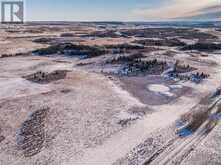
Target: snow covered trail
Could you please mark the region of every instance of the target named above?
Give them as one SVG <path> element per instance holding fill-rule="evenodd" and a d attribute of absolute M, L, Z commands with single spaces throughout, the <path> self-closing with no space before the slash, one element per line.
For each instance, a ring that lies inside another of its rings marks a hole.
<path fill-rule="evenodd" d="M 153 165 L 157 165 L 176 164 L 181 164 L 184 159 L 202 142 L 215 127 L 218 123 L 218 121 L 213 121 L 209 118 L 199 127 L 195 133 L 188 137 L 184 138 L 178 138 L 170 140 L 171 143 L 166 144 L 164 147 L 155 153 L 147 160 L 142 164 L 146 165 L 150 165 L 149 164 Z M 211 111 L 215 109 L 217 104 L 220 102 L 220 98 L 214 102 L 208 107 L 208 111 Z M 212 125 L 211 122 L 215 122 Z"/>

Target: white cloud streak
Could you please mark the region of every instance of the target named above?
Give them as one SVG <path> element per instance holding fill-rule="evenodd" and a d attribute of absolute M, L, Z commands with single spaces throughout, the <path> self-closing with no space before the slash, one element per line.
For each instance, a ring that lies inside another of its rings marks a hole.
<path fill-rule="evenodd" d="M 171 19 L 178 18 L 189 17 L 198 15 L 203 14 L 204 11 L 201 11 L 201 9 L 206 8 L 212 6 L 221 5 L 221 0 L 168 0 L 168 2 L 166 5 L 157 7 L 155 8 L 138 8 L 132 11 L 132 15 L 135 17 L 142 17 L 143 19 L 154 20 Z"/>

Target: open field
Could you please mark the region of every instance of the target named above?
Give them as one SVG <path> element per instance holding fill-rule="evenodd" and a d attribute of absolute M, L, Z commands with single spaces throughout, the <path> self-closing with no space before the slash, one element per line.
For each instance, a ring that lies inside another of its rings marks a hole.
<path fill-rule="evenodd" d="M 30 23 L 22 25 L 0 25 L 0 161 L 0 165 L 110 165 L 162 165 L 166 164 L 197 165 L 209 164 L 214 165 L 221 164 L 220 122 L 221 114 L 220 108 L 221 102 L 221 31 L 215 27 L 206 27 L 202 25 L 198 27 L 179 27 L 136 25 L 129 23 L 116 24 L 106 23 L 101 25 L 97 23 L 69 23 L 56 25 L 43 23 Z"/>

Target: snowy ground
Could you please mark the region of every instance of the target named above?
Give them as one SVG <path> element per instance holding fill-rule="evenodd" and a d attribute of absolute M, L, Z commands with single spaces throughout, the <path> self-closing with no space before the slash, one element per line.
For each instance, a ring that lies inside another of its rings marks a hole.
<path fill-rule="evenodd" d="M 175 49 L 167 48 L 167 50 L 147 53 L 151 58 L 157 55 L 161 59 L 166 59 L 170 61 L 181 60 L 211 75 L 199 85 L 189 82 L 178 82 L 165 80 L 161 76 L 121 77 L 101 73 L 100 70 L 114 70 L 118 67 L 109 66 L 105 68 L 103 64 L 109 55 L 83 61 L 92 64 L 81 67 L 77 66 L 81 61 L 77 58 L 70 58 L 62 56 L 46 57 L 29 55 L 6 58 L 0 58 L 0 164 L 21 165 L 47 164 L 52 165 L 107 165 L 111 164 L 118 165 L 126 165 L 130 164 L 137 165 L 144 163 L 156 154 L 150 164 L 173 164 L 171 160 L 178 164 L 213 164 L 221 164 L 220 150 L 221 146 L 219 142 L 220 136 L 220 122 L 206 137 L 195 134 L 186 138 L 180 138 L 176 133 L 176 122 L 184 114 L 201 105 L 203 100 L 221 86 L 221 59 L 218 55 L 210 53 L 208 57 L 203 57 L 194 53 L 181 52 Z M 13 34 L 9 34 L 11 39 L 6 40 L 7 33 L 4 32 L 0 40 L 0 54 L 5 51 L 9 53 L 21 50 L 25 52 L 45 45 L 33 44 L 30 34 L 25 34 L 26 38 L 21 38 L 14 44 L 7 43 L 14 41 Z M 41 71 L 50 73 L 56 70 L 65 70 L 69 71 L 64 79 L 45 84 L 33 83 L 21 77 Z M 82 42 L 86 44 L 100 43 L 110 44 L 118 42 L 122 43 L 126 39 L 109 39 L 105 42 L 99 39 Z M 44 120 L 29 117 L 45 107 L 49 108 Z M 176 51 L 175 55 L 168 58 L 162 55 L 167 51 Z M 40 35 L 60 35 L 62 31 L 49 33 L 48 31 Z M 28 128 L 25 138 L 20 135 L 28 124 Z M 36 133 L 41 134 L 40 138 L 35 136 L 35 129 L 41 129 Z M 86 29 L 78 29 L 78 33 L 85 33 Z M 93 31 L 93 28 L 88 28 L 88 31 Z M 37 146 L 38 153 L 33 147 Z M 26 157 L 24 153 L 30 155 Z M 35 125 L 39 123 L 40 127 Z"/>

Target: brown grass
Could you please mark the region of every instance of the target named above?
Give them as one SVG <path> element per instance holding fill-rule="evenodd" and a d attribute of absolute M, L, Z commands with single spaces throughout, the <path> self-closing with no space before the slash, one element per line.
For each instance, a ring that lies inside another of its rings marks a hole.
<path fill-rule="evenodd" d="M 202 111 L 192 114 L 190 121 L 187 127 L 187 129 L 188 129 L 194 132 L 209 118 L 210 112 L 210 111 L 205 110 L 203 111 Z"/>
<path fill-rule="evenodd" d="M 207 107 L 201 109 L 198 111 L 188 113 L 182 116 L 181 119 L 183 122 L 187 122 L 189 124 L 186 127 L 186 129 L 188 129 L 194 132 L 205 122 L 208 120 L 209 120 L 205 128 L 207 134 L 208 133 L 218 124 L 218 119 L 216 117 L 212 117 L 218 115 L 221 113 L 221 104 L 218 104 L 216 107 L 216 104 L 215 104 L 210 107 L 211 106 L 205 106 Z M 216 112 L 212 114 L 212 112 L 211 112 L 213 108 L 217 108 Z"/>

